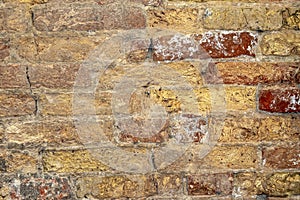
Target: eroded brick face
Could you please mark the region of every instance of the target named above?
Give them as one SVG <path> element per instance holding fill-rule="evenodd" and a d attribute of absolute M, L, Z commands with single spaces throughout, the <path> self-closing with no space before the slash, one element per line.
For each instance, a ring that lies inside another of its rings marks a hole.
<path fill-rule="evenodd" d="M 0 200 L 38 199 L 77 200 L 97 199 L 178 200 L 299 200 L 300 194 L 300 89 L 300 2 L 296 0 L 80 0 L 0 0 Z"/>
<path fill-rule="evenodd" d="M 271 90 L 264 90 L 260 92 L 259 99 L 259 108 L 264 111 L 271 112 L 287 113 L 292 112 L 299 112 L 300 110 L 300 90 L 298 89 L 283 89 L 285 90 L 279 89 L 275 89 Z"/>

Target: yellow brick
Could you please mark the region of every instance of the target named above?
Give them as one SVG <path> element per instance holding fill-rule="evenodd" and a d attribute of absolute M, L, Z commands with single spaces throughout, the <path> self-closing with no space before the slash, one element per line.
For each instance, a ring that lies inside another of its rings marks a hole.
<path fill-rule="evenodd" d="M 43 155 L 43 159 L 44 167 L 45 171 L 54 172 L 58 172 L 62 173 L 67 172 L 74 172 L 76 173 L 94 171 L 107 171 L 109 168 L 94 158 L 92 156 L 87 150 L 75 150 L 71 151 L 48 151 Z"/>

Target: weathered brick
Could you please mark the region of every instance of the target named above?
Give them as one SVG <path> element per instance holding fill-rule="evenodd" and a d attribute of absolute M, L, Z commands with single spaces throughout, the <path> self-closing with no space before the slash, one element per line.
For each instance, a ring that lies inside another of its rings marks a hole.
<path fill-rule="evenodd" d="M 172 30 L 176 30 L 184 32 L 194 33 L 199 31 L 200 25 L 198 21 L 198 9 L 190 8 L 167 8 L 165 9 L 149 9 L 147 13 L 148 17 L 148 26 L 151 27 L 158 28 L 162 28 Z"/>
<path fill-rule="evenodd" d="M 293 195 L 296 195 L 300 193 L 300 176 L 299 172 L 276 172 L 272 173 L 237 173 L 234 178 L 235 191 L 237 191 L 238 195 L 246 196 L 247 195 L 264 194 L 272 197 L 281 197 Z"/>
<path fill-rule="evenodd" d="M 74 194 L 72 190 L 71 184 L 69 179 L 64 177 L 51 176 L 46 174 L 42 177 L 35 174 L 31 175 L 32 176 L 26 175 L 21 175 L 20 177 L 12 179 L 10 185 L 11 190 L 10 193 L 10 199 L 45 199 L 49 198 L 58 199 L 75 199 Z"/>
<path fill-rule="evenodd" d="M 263 165 L 268 168 L 278 169 L 299 168 L 300 166 L 300 148 L 299 143 L 294 143 L 296 144 L 281 146 L 277 146 L 265 147 L 262 152 L 263 161 Z"/>
<path fill-rule="evenodd" d="M 289 142 L 294 141 L 296 142 L 299 141 L 299 131 L 300 126 L 298 122 L 299 118 L 295 117 L 285 116 L 261 116 L 257 115 L 251 116 L 241 116 L 237 115 L 239 116 L 226 117 L 219 140 L 219 142 L 231 143 L 258 142 L 285 141 Z"/>
<path fill-rule="evenodd" d="M 293 29 L 298 30 L 300 29 L 300 12 L 299 8 L 295 7 L 289 7 L 291 8 L 287 8 L 283 13 L 285 27 Z"/>
<path fill-rule="evenodd" d="M 245 146 L 225 146 L 215 147 L 201 162 L 203 165 L 209 167 L 209 166 L 219 168 L 241 169 L 252 168 L 256 168 L 258 163 L 258 161 L 257 148 L 253 146 L 249 146 L 243 145 Z"/>
<path fill-rule="evenodd" d="M 25 66 L 15 65 L 7 65 L 5 66 L 0 66 L 0 88 L 29 88 L 29 84 L 27 79 L 26 68 Z"/>
<path fill-rule="evenodd" d="M 207 33 L 196 35 L 195 37 L 199 42 L 201 47 L 213 58 L 227 58 L 240 56 L 244 55 L 254 57 L 255 55 L 254 49 L 255 49 L 257 41 L 257 36 L 249 32 L 205 32 Z"/>
<path fill-rule="evenodd" d="M 297 70 L 300 63 L 283 63 L 261 62 L 221 62 L 214 64 L 216 65 L 211 64 L 204 75 L 206 82 L 211 84 L 216 83 L 235 84 L 252 85 L 256 85 L 260 83 L 266 83 L 289 82 L 293 82 L 300 83 L 300 77 L 297 76 Z"/>
<path fill-rule="evenodd" d="M 7 140 L 10 145 L 14 145 L 16 144 L 28 147 L 34 147 L 47 145 L 48 146 L 54 146 L 58 144 L 63 146 L 76 145 L 80 144 L 80 142 L 76 131 L 75 126 L 70 120 L 58 119 L 43 119 L 43 120 L 13 121 L 6 124 L 6 130 Z"/>
<path fill-rule="evenodd" d="M 138 3 L 141 3 L 148 6 L 154 6 L 156 7 L 162 5 L 163 1 L 164 0 L 130 0 L 130 1 Z"/>
<path fill-rule="evenodd" d="M 40 113 L 43 115 L 61 115 L 65 116 L 73 114 L 72 113 L 72 94 L 68 93 L 58 93 L 54 94 L 44 94 L 40 96 L 39 109 Z"/>
<path fill-rule="evenodd" d="M 54 64 L 50 65 L 44 65 L 30 66 L 28 69 L 28 74 L 30 78 L 31 87 L 34 88 L 40 88 L 61 89 L 72 89 L 74 85 L 77 72 L 78 72 L 80 65 L 78 64 Z"/>
<path fill-rule="evenodd" d="M 79 31 L 96 31 L 100 30 L 123 29 L 127 29 L 144 28 L 146 24 L 145 16 L 140 8 L 136 7 L 127 7 L 123 8 L 121 4 L 115 4 L 109 5 L 102 7 L 92 4 L 88 5 L 89 4 L 80 5 L 82 4 L 76 4 L 71 7 L 67 6 L 62 8 L 61 6 L 57 7 L 53 6 L 41 6 L 35 7 L 33 11 L 34 15 L 33 21 L 35 26 L 37 30 L 42 31 L 64 31 L 68 30 Z"/>
<path fill-rule="evenodd" d="M 4 121 L 0 121 L 0 145 L 2 143 L 5 138 L 5 128 L 3 122 Z"/>
<path fill-rule="evenodd" d="M 164 36 L 154 39 L 153 44 L 154 51 L 153 54 L 154 60 L 158 61 L 171 60 L 179 60 L 191 58 L 193 59 L 200 58 L 205 58 L 209 57 L 216 58 L 226 58 L 235 57 L 243 55 L 251 56 L 255 56 L 253 49 L 255 47 L 257 39 L 255 35 L 247 32 L 233 32 L 229 33 L 219 32 L 205 32 L 207 33 L 194 35 L 193 37 L 182 35 L 174 35 Z"/>
<path fill-rule="evenodd" d="M 244 87 L 240 86 L 227 86 L 226 88 L 225 86 L 226 102 L 226 108 L 229 110 L 233 110 L 240 111 L 245 110 L 243 111 L 250 110 L 255 110 L 256 106 L 256 87 L 248 86 Z"/>
<path fill-rule="evenodd" d="M 0 170 L 1 172 L 14 173 L 33 173 L 37 171 L 37 153 L 33 154 L 32 153 L 16 151 L 0 150 Z"/>
<path fill-rule="evenodd" d="M 298 117 L 294 117 L 286 116 L 288 117 L 278 116 L 269 116 L 267 117 L 262 119 L 259 127 L 259 131 L 260 137 L 262 141 L 288 141 L 286 142 L 296 141 L 296 142 L 300 140 L 300 126 L 299 122 L 300 118 Z"/>
<path fill-rule="evenodd" d="M 77 191 L 77 195 L 79 198 L 86 197 L 91 198 L 89 199 L 96 198 L 102 199 L 107 198 L 131 198 L 146 197 L 157 193 L 155 183 L 155 181 L 149 177 L 141 175 L 130 175 L 126 176 L 118 175 L 113 176 L 107 176 L 103 177 L 97 176 L 88 176 L 77 179 L 76 184 L 78 189 Z"/>
<path fill-rule="evenodd" d="M 182 178 L 180 175 L 174 174 L 156 174 L 151 177 L 154 182 L 155 182 L 155 186 L 157 187 L 157 192 L 162 195 L 171 194 L 173 195 L 181 192 L 183 188 L 183 183 Z"/>
<path fill-rule="evenodd" d="M 18 116 L 25 115 L 34 114 L 36 108 L 35 107 L 35 100 L 28 94 L 9 94 L 4 93 L 0 94 L 0 100 L 1 104 L 0 109 L 0 116 Z"/>
<path fill-rule="evenodd" d="M 188 194 L 191 195 L 228 195 L 232 193 L 233 186 L 232 185 L 233 179 L 233 175 L 231 174 L 223 174 L 219 173 L 221 174 L 210 174 L 194 175 L 190 175 L 187 177 L 188 181 Z"/>
<path fill-rule="evenodd" d="M 260 124 L 260 119 L 253 116 L 252 117 L 244 116 L 238 116 L 234 117 L 227 117 L 225 120 L 219 140 L 219 142 L 230 142 L 228 143 L 235 142 L 241 142 L 239 143 L 248 142 L 256 142 L 260 141 L 259 130 L 258 131 Z"/>
<path fill-rule="evenodd" d="M 21 5 L 17 6 L 12 4 L 5 4 L 5 6 L 1 7 L 0 10 L 0 32 L 17 32 L 22 33 L 26 32 L 29 28 L 30 20 L 31 17 L 29 11 L 29 7 L 25 5 Z"/>
<path fill-rule="evenodd" d="M 0 38 L 0 61 L 2 61 L 10 55 L 10 52 L 9 51 L 10 47 L 8 43 L 8 40 L 4 38 Z"/>
<path fill-rule="evenodd" d="M 260 5 L 259 7 L 248 8 L 240 6 L 220 7 L 210 7 L 205 9 L 203 16 L 204 27 L 211 29 L 219 29 L 240 30 L 246 29 L 248 28 L 252 30 L 277 30 L 281 28 L 282 24 L 282 8 L 280 7 Z"/>
<path fill-rule="evenodd" d="M 287 113 L 290 112 L 300 112 L 300 90 L 296 88 L 283 88 L 279 89 L 264 89 L 260 91 L 259 96 L 259 109 L 264 111 L 271 112 Z"/>
<path fill-rule="evenodd" d="M 57 172 L 61 173 L 72 172 L 78 173 L 91 171 L 95 171 L 99 172 L 103 171 L 107 171 L 109 168 L 96 159 L 86 150 L 72 150 L 68 151 L 46 151 L 43 155 L 43 162 L 44 170 L 48 172 Z"/>
<path fill-rule="evenodd" d="M 283 31 L 281 32 L 276 32 L 264 35 L 261 42 L 260 47 L 263 55 L 272 55 L 281 56 L 296 55 L 300 55 L 300 34 L 294 31 Z"/>
<path fill-rule="evenodd" d="M 66 62 L 81 61 L 88 57 L 88 54 L 105 39 L 101 36 L 89 37 L 27 37 L 23 37 L 15 38 L 13 42 L 13 46 L 17 51 L 21 58 L 25 58 L 27 60 L 31 61 L 54 62 Z"/>
<path fill-rule="evenodd" d="M 5 2 L 10 3 L 14 2 L 12 3 L 24 3 L 35 4 L 39 4 L 46 3 L 49 1 L 47 0 L 2 0 Z"/>

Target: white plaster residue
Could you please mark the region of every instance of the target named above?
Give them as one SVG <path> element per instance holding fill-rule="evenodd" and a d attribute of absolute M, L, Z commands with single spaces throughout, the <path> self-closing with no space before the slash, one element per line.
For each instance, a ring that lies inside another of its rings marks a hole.
<path fill-rule="evenodd" d="M 195 55 L 193 54 L 199 51 L 199 47 L 196 43 L 191 37 L 182 35 L 176 34 L 167 41 L 167 45 L 162 44 L 158 39 L 157 43 L 154 46 L 155 51 L 159 54 L 168 59 L 171 60 L 179 59 L 183 57 L 185 53 L 189 53 L 189 57 Z"/>
<path fill-rule="evenodd" d="M 297 109 L 296 106 L 300 106 L 300 95 L 292 95 L 288 98 L 290 99 L 283 98 L 283 100 L 287 101 L 288 99 L 289 103 L 288 108 L 292 110 L 296 110 Z"/>

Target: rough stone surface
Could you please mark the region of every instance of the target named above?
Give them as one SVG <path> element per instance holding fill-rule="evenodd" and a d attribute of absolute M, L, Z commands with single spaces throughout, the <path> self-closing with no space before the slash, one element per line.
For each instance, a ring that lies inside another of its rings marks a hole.
<path fill-rule="evenodd" d="M 0 88 L 29 88 L 29 84 L 27 79 L 26 68 L 25 66 L 15 65 L 9 65 L 7 66 L 0 66 Z"/>
<path fill-rule="evenodd" d="M 30 176 L 21 175 L 21 177 L 13 179 L 10 193 L 10 199 L 45 199 L 49 197 L 56 199 L 75 199 L 72 191 L 71 184 L 68 178 L 62 177 L 54 177 L 47 175 L 40 177 L 36 175 Z"/>
<path fill-rule="evenodd" d="M 299 117 L 282 117 L 274 116 L 270 117 L 262 116 L 237 116 L 227 117 L 224 124 L 219 140 L 220 142 L 231 143 L 257 142 L 261 142 L 284 141 L 288 142 L 293 141 L 299 141 Z"/>
<path fill-rule="evenodd" d="M 95 200 L 99 199 L 174 200 L 295 200 L 300 198 L 299 172 L 300 112 L 299 102 L 300 64 L 299 10 L 300 4 L 298 0 L 70 0 L 0 0 L 0 200 L 38 199 Z M 132 170 L 146 162 L 149 170 L 143 173 Z M 112 61 L 103 66 L 103 54 Z M 143 163 L 140 158 L 144 155 L 148 156 Z M 125 45 L 123 49 L 117 49 L 120 44 Z M 118 159 L 115 153 L 122 155 Z M 106 159 L 97 159 L 103 155 Z M 109 145 L 106 150 L 102 145 Z"/>
<path fill-rule="evenodd" d="M 172 30 L 177 30 L 181 32 L 188 32 L 193 33 L 198 31 L 200 27 L 200 23 L 198 21 L 198 10 L 193 8 L 170 8 L 166 9 L 150 9 L 147 14 L 148 16 L 148 26 L 150 27 L 167 29 Z"/>
<path fill-rule="evenodd" d="M 211 64 L 207 70 L 205 77 L 206 82 L 211 84 L 216 83 L 232 84 L 249 85 L 256 85 L 262 83 L 272 83 L 291 82 L 300 83 L 300 77 L 298 74 L 299 63 L 280 63 L 258 62 L 219 62 L 221 63 Z"/>
<path fill-rule="evenodd" d="M 228 110 L 230 110 L 254 110 L 256 106 L 255 100 L 256 102 L 256 87 L 248 86 L 244 87 L 232 86 L 227 86 L 229 87 L 225 87 L 226 101 L 226 105 Z"/>
<path fill-rule="evenodd" d="M 9 48 L 8 40 L 4 38 L 0 38 L 0 61 L 2 61 L 10 55 Z"/>
<path fill-rule="evenodd" d="M 188 194 L 193 195 L 225 195 L 230 194 L 232 193 L 232 189 L 233 175 L 231 174 L 203 174 L 201 175 L 192 175 L 188 176 Z"/>
<path fill-rule="evenodd" d="M 286 172 L 275 172 L 273 173 L 237 173 L 234 178 L 234 184 L 237 195 L 245 195 L 264 194 L 268 196 L 278 197 L 282 197 L 290 195 L 295 195 L 299 194 L 299 177 L 300 179 L 299 173 L 295 172 L 288 173 Z"/>
<path fill-rule="evenodd" d="M 1 103 L 0 110 L 0 116 L 18 116 L 34 114 L 36 108 L 35 105 L 35 100 L 28 94 L 11 94 L 3 93 L 1 94 L 0 95 L 0 99 Z"/>
<path fill-rule="evenodd" d="M 0 32 L 16 32 L 23 33 L 27 31 L 28 31 L 30 23 L 30 18 L 29 7 L 25 5 L 21 5 L 17 6 L 12 4 L 5 4 L 5 6 L 1 6 L 0 9 Z"/>
<path fill-rule="evenodd" d="M 71 8 L 67 8 L 61 9 L 61 7 L 56 7 L 50 6 L 37 7 L 33 10 L 34 16 L 33 21 L 35 26 L 37 30 L 42 31 L 64 31 L 68 30 L 81 31 L 96 31 L 100 30 L 123 29 L 133 29 L 144 28 L 146 24 L 145 16 L 140 8 L 136 7 L 124 7 L 119 4 L 114 4 L 103 7 L 97 6 L 93 4 L 84 6 L 80 5 L 75 5 Z"/>
<path fill-rule="evenodd" d="M 76 131 L 75 126 L 70 120 L 64 119 L 53 119 L 49 119 L 39 120 L 27 120 L 29 121 L 21 120 L 7 123 L 6 130 L 7 140 L 10 145 L 18 145 L 31 147 L 44 146 L 54 146 L 58 144 L 60 145 L 67 146 L 73 145 L 80 144 L 78 136 Z"/>
<path fill-rule="evenodd" d="M 71 151 L 48 151 L 43 154 L 43 162 L 45 171 L 50 172 L 72 172 L 79 173 L 89 171 L 97 171 L 99 172 L 108 170 L 108 167 L 101 163 L 96 159 L 86 150 L 75 150 Z"/>
<path fill-rule="evenodd" d="M 268 34 L 265 34 L 262 39 L 260 47 L 263 54 L 264 55 L 286 56 L 291 55 L 295 55 L 299 56 L 300 54 L 300 49 L 299 51 L 300 45 L 299 46 L 300 40 L 300 38 L 299 33 L 292 31 L 286 31 L 284 32 L 276 32 Z"/>
<path fill-rule="evenodd" d="M 300 12 L 299 8 L 295 7 L 290 7 L 292 8 L 287 8 L 284 12 L 283 14 L 284 18 L 285 26 L 292 29 L 297 30 L 299 30 L 300 28 Z"/>
<path fill-rule="evenodd" d="M 290 112 L 300 112 L 300 90 L 298 89 L 277 89 L 269 90 L 268 89 L 260 91 L 259 98 L 259 109 L 264 111 L 271 112 L 287 113 Z"/>
<path fill-rule="evenodd" d="M 278 169 L 299 168 L 300 164 L 300 150 L 299 143 L 296 143 L 292 145 L 279 146 L 271 147 L 267 147 L 263 149 L 263 154 L 262 152 L 263 160 L 263 164 L 265 167 Z"/>
<path fill-rule="evenodd" d="M 240 30 L 248 28 L 252 30 L 277 30 L 281 28 L 282 24 L 282 14 L 281 16 L 282 9 L 279 7 L 271 7 L 259 6 L 256 8 L 250 8 L 239 6 L 235 7 L 232 6 L 228 7 L 222 7 L 220 8 L 216 7 L 212 7 L 206 8 L 203 15 L 204 27 L 211 29 L 219 29 Z"/>
<path fill-rule="evenodd" d="M 54 62 L 71 62 L 82 61 L 87 58 L 90 52 L 103 41 L 103 36 L 95 37 L 21 37 L 17 38 L 12 42 L 21 58 L 25 58 L 27 60 L 31 61 Z"/>
<path fill-rule="evenodd" d="M 74 85 L 77 72 L 79 69 L 80 65 L 78 64 L 54 64 L 52 65 L 46 65 L 30 67 L 28 69 L 28 75 L 29 75 L 32 88 L 41 88 L 39 87 L 54 89 L 52 88 L 65 89 L 69 89 L 73 88 Z"/>
<path fill-rule="evenodd" d="M 171 60 L 194 59 L 198 58 L 202 59 L 207 58 L 228 58 L 240 56 L 245 55 L 253 57 L 255 56 L 254 48 L 255 48 L 257 40 L 256 36 L 248 32 L 207 32 L 203 34 L 195 34 L 193 37 L 181 34 L 164 36 L 154 40 L 154 50 L 153 54 L 154 60 L 159 61 Z"/>
<path fill-rule="evenodd" d="M 95 176 L 91 176 L 79 178 L 76 182 L 78 188 L 77 195 L 79 197 L 97 198 L 101 199 L 106 198 L 138 197 L 149 196 L 157 193 L 155 183 L 155 181 L 150 177 L 138 175 L 131 175 L 126 176 L 109 176 L 103 177 Z"/>

